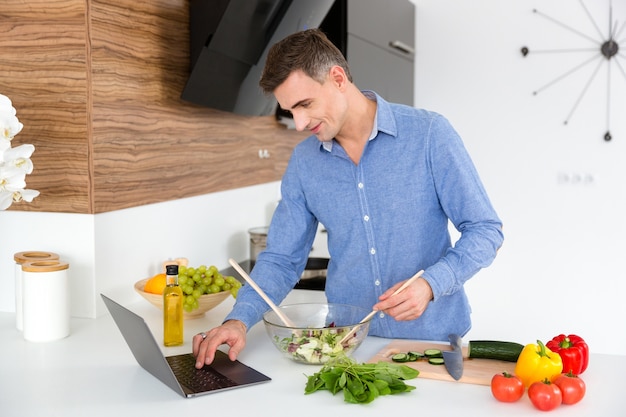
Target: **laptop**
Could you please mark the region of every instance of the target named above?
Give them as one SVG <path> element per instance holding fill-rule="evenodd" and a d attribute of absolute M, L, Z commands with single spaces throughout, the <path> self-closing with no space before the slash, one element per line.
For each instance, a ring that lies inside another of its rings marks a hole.
<path fill-rule="evenodd" d="M 191 353 L 165 357 L 144 319 L 103 294 L 101 296 L 136 360 L 143 368 L 172 389 L 184 397 L 188 398 L 211 393 L 248 386 L 269 381 L 272 379 L 238 361 L 231 361 L 224 352 L 217 350 L 214 360 L 211 365 L 206 365 L 201 369 L 195 369 L 195 359 Z"/>

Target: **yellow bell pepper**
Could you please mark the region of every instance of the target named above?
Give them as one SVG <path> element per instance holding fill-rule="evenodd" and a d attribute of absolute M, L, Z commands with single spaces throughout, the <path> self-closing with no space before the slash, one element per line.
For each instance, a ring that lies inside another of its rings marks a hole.
<path fill-rule="evenodd" d="M 563 368 L 561 356 L 547 348 L 539 339 L 536 344 L 529 344 L 524 347 L 518 358 L 514 372 L 522 381 L 525 387 L 529 387 L 532 383 L 547 379 L 551 381 L 561 374 Z"/>

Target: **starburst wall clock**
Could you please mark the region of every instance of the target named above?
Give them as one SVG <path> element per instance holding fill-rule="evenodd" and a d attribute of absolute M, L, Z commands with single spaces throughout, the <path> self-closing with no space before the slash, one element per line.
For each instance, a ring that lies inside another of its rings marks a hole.
<path fill-rule="evenodd" d="M 524 57 L 534 54 L 557 54 L 568 53 L 580 55 L 584 55 L 583 60 L 572 67 L 567 69 L 534 91 L 532 95 L 537 95 L 552 86 L 564 80 L 576 72 L 585 72 L 587 78 L 563 123 L 567 125 L 595 79 L 601 74 L 600 70 L 604 67 L 606 71 L 606 129 L 604 135 L 604 141 L 612 141 L 611 126 L 611 96 L 614 92 L 611 85 L 612 71 L 616 71 L 626 80 L 626 21 L 619 22 L 619 20 L 613 18 L 612 1 L 609 5 L 608 24 L 599 24 L 597 20 L 589 11 L 582 0 L 578 0 L 580 5 L 595 29 L 596 33 L 590 34 L 585 33 L 559 20 L 534 9 L 534 13 L 556 25 L 592 43 L 595 47 L 544 50 L 532 49 L 527 46 L 521 47 L 521 52 Z M 626 94 L 625 90 L 617 94 Z"/>

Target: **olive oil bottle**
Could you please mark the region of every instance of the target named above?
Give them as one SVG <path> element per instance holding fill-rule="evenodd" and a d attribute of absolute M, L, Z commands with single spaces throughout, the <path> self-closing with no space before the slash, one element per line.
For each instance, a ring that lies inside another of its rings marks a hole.
<path fill-rule="evenodd" d="M 166 265 L 166 286 L 163 292 L 164 331 L 164 346 L 175 346 L 183 344 L 183 294 L 178 282 L 178 265 Z"/>

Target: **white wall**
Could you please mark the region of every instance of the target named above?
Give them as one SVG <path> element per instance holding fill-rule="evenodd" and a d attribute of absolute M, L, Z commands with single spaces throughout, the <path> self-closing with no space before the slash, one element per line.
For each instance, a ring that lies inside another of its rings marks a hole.
<path fill-rule="evenodd" d="M 249 252 L 248 228 L 268 225 L 279 195 L 279 186 L 277 182 L 260 185 L 96 215 L 16 212 L 12 211 L 0 212 L 0 282 L 3 286 L 0 296 L 0 311 L 15 311 L 13 255 L 18 252 L 35 250 L 56 252 L 71 265 L 68 273 L 71 291 L 72 315 L 78 317 L 96 317 L 105 310 L 98 293 L 104 292 L 125 303 L 140 298 L 133 290 L 133 284 L 158 272 L 163 260 L 179 257 L 187 257 L 192 265 L 212 264 L 221 269 L 227 267 L 227 258 L 247 259 Z"/>
<path fill-rule="evenodd" d="M 522 46 L 537 50 L 591 47 L 599 54 L 599 46 L 532 12 L 534 8 L 592 37 L 600 38 L 580 3 L 569 0 L 476 0 L 469 2 L 450 0 L 414 0 L 417 6 L 416 31 L 416 106 L 432 109 L 447 116 L 465 140 L 496 208 L 504 222 L 505 242 L 494 264 L 471 280 L 466 286 L 473 306 L 473 328 L 466 339 L 504 339 L 528 343 L 547 339 L 562 332 L 579 334 L 589 340 L 592 351 L 626 354 L 626 318 L 624 257 L 626 226 L 622 218 L 626 210 L 626 76 L 612 63 L 611 129 L 614 140 L 606 144 L 602 138 L 606 129 L 607 59 L 567 125 L 562 124 L 600 59 L 535 96 L 532 92 L 592 56 L 592 52 L 573 54 L 531 54 L 524 59 L 519 51 Z M 585 7 L 607 34 L 609 0 L 584 0 Z M 626 2 L 613 2 L 613 17 L 622 24 L 626 19 Z M 626 69 L 626 30 L 621 33 L 621 67 Z"/>
<path fill-rule="evenodd" d="M 29 251 L 44 251 L 58 253 L 62 260 L 69 263 L 68 277 L 70 284 L 73 315 L 81 317 L 94 317 L 94 295 L 96 271 L 94 266 L 95 262 L 94 245 L 94 216 L 78 214 L 54 213 L 34 213 L 15 211 L 0 211 L 0 283 L 3 289 L 0 293 L 0 311 L 15 311 L 15 270 L 14 253 Z"/>

